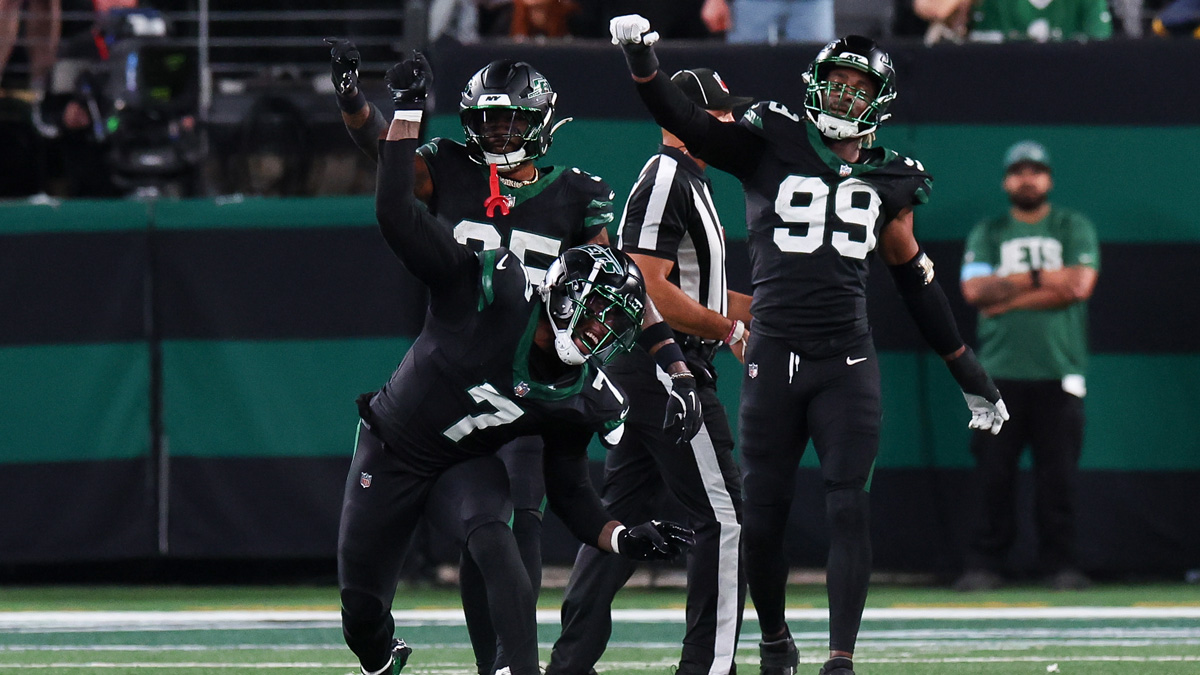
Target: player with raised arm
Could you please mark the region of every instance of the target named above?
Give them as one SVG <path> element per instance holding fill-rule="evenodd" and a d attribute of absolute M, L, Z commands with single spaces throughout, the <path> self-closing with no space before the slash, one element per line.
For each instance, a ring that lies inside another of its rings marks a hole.
<path fill-rule="evenodd" d="M 762 675 L 791 675 L 799 658 L 784 618 L 787 564 L 782 547 L 799 461 L 810 438 L 817 452 L 826 494 L 825 502 L 830 541 L 826 580 L 830 605 L 830 657 L 821 670 L 822 675 L 853 675 L 852 658 L 866 597 L 871 565 L 868 489 L 878 448 L 881 413 L 880 375 L 866 312 L 866 284 L 870 258 L 878 249 L 924 339 L 945 361 L 971 411 L 970 427 L 998 432 L 1008 414 L 995 385 L 961 338 L 932 263 L 913 236 L 913 207 L 928 200 L 933 180 L 918 161 L 868 144 L 896 94 L 894 70 L 889 55 L 867 38 L 852 35 L 825 45 L 803 75 L 804 109 L 798 113 L 775 101 L 758 102 L 733 124 L 717 120 L 691 101 L 660 71 L 652 45 L 659 39 L 643 16 L 616 17 L 609 23 L 614 43 L 621 45 L 640 96 L 660 126 L 674 133 L 696 157 L 739 178 L 745 190 L 752 271 L 752 335 L 746 350 L 739 428 L 744 474 L 743 539 L 747 580 L 762 632 L 760 652 Z"/>
<path fill-rule="evenodd" d="M 455 239 L 480 251 L 505 247 L 522 261 L 533 284 L 540 284 L 550 263 L 566 248 L 587 243 L 608 244 L 607 225 L 613 221 L 613 190 L 600 178 L 573 167 L 535 164 L 551 147 L 554 130 L 564 122 L 555 119 L 557 96 L 546 78 L 528 63 L 503 59 L 489 64 L 470 77 L 459 101 L 465 142 L 438 137 L 420 146 L 414 155 L 414 195 L 428 206 L 430 212 L 452 228 Z M 545 491 L 540 472 L 542 439 L 535 436 L 515 439 L 498 452 L 508 471 L 515 511 L 511 526 L 536 595 L 541 583 L 541 528 Z M 369 157 L 378 158 L 378 141 L 390 124 L 378 108 L 368 102 L 359 88 L 359 51 L 350 41 L 328 37 L 331 48 L 331 74 L 343 120 L 352 139 Z M 464 557 L 460 578 L 467 619 L 480 675 L 489 675 L 506 665 L 502 651 L 497 654 L 495 633 L 489 622 L 482 582 L 468 555 Z"/>
<path fill-rule="evenodd" d="M 640 271 L 625 255 L 596 244 L 567 250 L 551 265 L 543 286 L 532 286 L 519 259 L 505 248 L 479 253 L 455 241 L 449 230 L 413 197 L 413 154 L 432 72 L 422 55 L 416 54 L 387 73 L 396 111 L 386 140 L 381 141 L 376 210 L 384 240 L 402 262 L 430 291 L 425 327 L 383 389 L 359 398 L 360 426 L 357 448 L 346 484 L 339 532 L 338 563 L 344 637 L 366 675 L 398 674 L 412 650 L 395 638 L 390 609 L 402 560 L 417 521 L 427 516 L 457 534 L 486 583 L 488 609 L 514 675 L 538 675 L 534 595 L 507 523 L 512 511 L 505 472 L 494 455 L 503 444 L 519 436 L 539 435 L 547 441 L 542 465 L 550 505 L 576 536 L 592 545 L 640 560 L 674 557 L 691 543 L 691 532 L 670 522 L 651 521 L 629 529 L 607 516 L 586 472 L 588 441 L 597 432 L 608 444 L 620 439 L 628 409 L 625 396 L 602 370 L 603 362 L 633 346 L 650 309 Z M 685 382 L 668 402 L 666 422 L 680 438 L 689 439 L 699 426 L 700 409 Z M 688 370 L 674 341 L 660 341 L 649 348 L 669 371 L 682 375 Z"/>

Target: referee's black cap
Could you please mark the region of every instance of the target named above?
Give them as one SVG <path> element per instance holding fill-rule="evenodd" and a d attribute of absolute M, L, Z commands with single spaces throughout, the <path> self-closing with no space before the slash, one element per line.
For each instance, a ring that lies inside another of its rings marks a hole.
<path fill-rule="evenodd" d="M 689 99 L 701 107 L 710 110 L 729 110 L 752 103 L 754 98 L 731 95 L 728 87 L 717 72 L 709 68 L 681 69 L 670 78 Z"/>

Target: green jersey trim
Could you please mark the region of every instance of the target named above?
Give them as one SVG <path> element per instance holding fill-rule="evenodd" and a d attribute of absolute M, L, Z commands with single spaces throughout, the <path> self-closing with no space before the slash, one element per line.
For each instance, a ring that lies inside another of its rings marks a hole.
<path fill-rule="evenodd" d="M 831 169 L 840 176 L 857 176 L 881 168 L 898 157 L 897 153 L 887 148 L 883 148 L 884 155 L 882 159 L 860 163 L 847 162 L 831 150 L 824 142 L 824 137 L 814 124 L 805 121 L 808 139 L 812 147 L 823 162 Z M 849 173 L 845 175 L 843 167 L 849 168 Z M 928 194 L 924 199 L 928 201 Z"/>
<path fill-rule="evenodd" d="M 501 194 L 513 197 L 512 207 L 534 198 L 547 188 L 552 183 L 559 178 L 564 171 L 563 167 L 538 168 L 539 173 L 545 171 L 534 183 L 514 188 L 500 183 Z"/>
<path fill-rule="evenodd" d="M 481 272 L 480 295 L 478 305 L 478 311 L 481 311 L 488 306 L 494 301 L 494 273 L 496 261 L 496 250 L 493 249 L 482 252 L 478 254 L 482 268 Z"/>
<path fill-rule="evenodd" d="M 604 212 L 594 215 L 585 217 L 584 223 L 586 227 L 590 228 L 598 225 L 606 225 L 614 221 L 613 204 L 613 200 L 604 200 L 594 199 L 587 206 L 587 211 L 600 210 Z"/>
<path fill-rule="evenodd" d="M 554 401 L 561 400 L 577 395 L 582 391 L 585 382 L 590 374 L 590 364 L 586 363 L 581 366 L 578 378 L 575 382 L 567 386 L 549 385 L 537 382 L 530 377 L 528 360 L 539 318 L 540 305 L 531 313 L 528 325 L 518 344 L 513 363 L 513 381 L 515 385 L 524 384 L 530 389 L 523 397 L 529 399 Z"/>

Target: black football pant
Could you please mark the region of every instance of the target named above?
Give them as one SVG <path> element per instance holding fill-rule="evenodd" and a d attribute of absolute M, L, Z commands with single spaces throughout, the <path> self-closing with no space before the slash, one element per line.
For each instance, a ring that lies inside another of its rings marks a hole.
<path fill-rule="evenodd" d="M 715 383 L 696 368 L 704 425 L 690 444 L 676 445 L 661 432 L 669 385 L 656 378 L 654 362 L 640 350 L 623 358 L 605 370 L 629 395 L 631 410 L 621 442 L 607 453 L 602 499 L 612 516 L 630 526 L 661 516 L 660 507 L 667 491 L 682 505 L 695 532 L 695 545 L 688 551 L 686 626 L 678 674 L 731 673 L 739 633 L 744 596 L 744 583 L 739 560 L 741 481 L 732 453 L 733 443 L 726 413 L 717 396 Z M 562 605 L 562 632 L 553 649 L 547 675 L 585 675 L 598 662 L 612 633 L 611 602 L 636 569 L 636 563 L 586 544 L 578 553 Z"/>
<path fill-rule="evenodd" d="M 544 477 L 542 461 L 543 441 L 539 435 L 515 439 L 503 446 L 496 455 L 503 463 L 508 477 L 513 509 L 511 528 L 533 592 L 535 603 L 540 590 L 542 574 L 541 534 L 542 518 L 546 504 Z M 475 656 L 477 672 L 481 675 L 490 675 L 499 669 L 509 665 L 492 623 L 487 590 L 479 570 L 465 549 L 460 561 L 460 589 L 468 631 Z"/>
<path fill-rule="evenodd" d="M 338 539 L 338 572 L 344 639 L 367 671 L 379 670 L 388 662 L 395 624 L 390 612 L 403 560 L 415 527 L 422 517 L 463 543 L 485 584 L 492 622 L 508 656 L 513 675 L 539 675 L 536 636 L 535 600 L 508 523 L 512 513 L 505 468 L 493 455 L 460 462 L 433 478 L 413 475 L 370 430 L 361 424 L 356 449 L 345 487 Z"/>
<path fill-rule="evenodd" d="M 981 508 L 971 536 L 967 568 L 998 571 L 1016 537 L 1016 483 L 1021 455 L 1027 445 L 1031 449 L 1035 495 L 1034 512 L 1039 544 L 1040 562 L 1047 572 L 1052 573 L 1075 566 L 1075 482 L 1083 443 L 1084 400 L 1063 390 L 1060 380 L 995 380 L 1011 415 L 997 435 L 977 431 L 972 435 L 971 450 L 976 459 L 975 484 L 979 489 Z"/>
<path fill-rule="evenodd" d="M 830 649 L 849 652 L 854 650 L 868 588 L 871 564 L 868 489 L 878 448 L 881 413 L 880 377 L 876 353 L 869 336 L 865 336 L 835 355 L 820 359 L 801 358 L 783 341 L 753 333 L 747 349 L 739 422 L 739 428 L 745 488 L 744 531 L 744 562 L 750 592 L 765 639 L 775 638 L 786 629 L 784 614 L 788 563 L 784 554 L 786 527 L 795 489 L 795 475 L 809 439 L 817 452 L 825 493 L 826 521 L 831 543 L 827 563 L 827 589 L 830 606 Z"/>

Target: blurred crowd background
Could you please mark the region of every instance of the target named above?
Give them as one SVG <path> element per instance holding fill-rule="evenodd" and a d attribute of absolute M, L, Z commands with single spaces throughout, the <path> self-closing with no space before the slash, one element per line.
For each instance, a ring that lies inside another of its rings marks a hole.
<path fill-rule="evenodd" d="M 138 194 L 176 196 L 361 194 L 373 190 L 373 168 L 341 136 L 328 77 L 328 52 L 320 38 L 333 35 L 352 38 L 363 52 L 363 77 L 377 79 L 408 49 L 494 43 L 598 44 L 606 40 L 609 17 L 640 12 L 674 45 L 822 43 L 847 32 L 868 35 L 891 47 L 901 43 L 935 45 L 1024 41 L 1158 40 L 1200 37 L 1200 0 L 535 0 L 358 0 L 346 3 L 259 0 L 211 6 L 204 0 L 0 0 L 0 175 L 0 197 L 112 197 Z"/>

